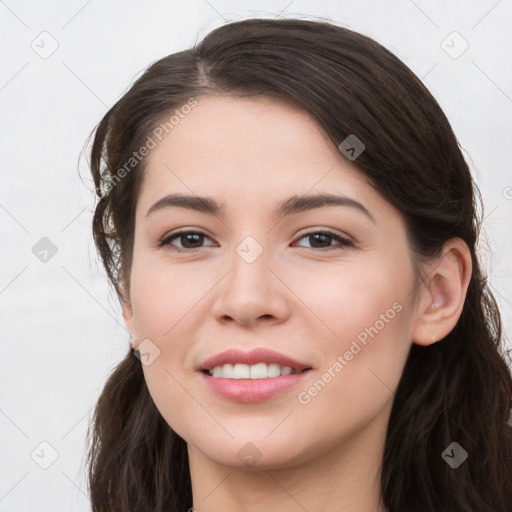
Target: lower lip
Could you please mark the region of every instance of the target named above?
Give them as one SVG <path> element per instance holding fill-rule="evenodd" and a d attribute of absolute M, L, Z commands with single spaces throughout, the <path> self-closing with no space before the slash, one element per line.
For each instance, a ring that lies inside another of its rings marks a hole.
<path fill-rule="evenodd" d="M 235 402 L 244 403 L 252 403 L 261 402 L 275 397 L 296 386 L 302 381 L 307 378 L 312 370 L 306 370 L 298 374 L 260 379 L 234 379 L 217 377 L 213 377 L 203 372 L 200 372 L 206 384 L 213 392 L 222 397 Z"/>

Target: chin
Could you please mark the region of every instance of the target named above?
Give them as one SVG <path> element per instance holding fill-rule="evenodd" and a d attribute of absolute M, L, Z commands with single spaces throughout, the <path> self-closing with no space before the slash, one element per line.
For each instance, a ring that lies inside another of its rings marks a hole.
<path fill-rule="evenodd" d="M 200 441 L 196 445 L 192 439 L 189 445 L 189 451 L 191 445 L 214 463 L 235 469 L 255 471 L 262 470 L 272 470 L 290 468 L 306 462 L 314 455 L 308 456 L 311 451 L 300 443 L 300 439 L 288 436 L 283 432 L 284 438 L 271 439 L 273 434 L 269 437 L 265 434 L 260 433 L 253 436 L 247 432 L 237 435 L 237 431 L 231 431 L 234 439 L 205 439 L 204 434 L 198 433 L 196 438 Z"/>

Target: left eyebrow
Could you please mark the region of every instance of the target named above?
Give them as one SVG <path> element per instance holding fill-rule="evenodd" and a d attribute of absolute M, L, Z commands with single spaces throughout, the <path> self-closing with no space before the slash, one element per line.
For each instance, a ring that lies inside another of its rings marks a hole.
<path fill-rule="evenodd" d="M 372 222 L 376 224 L 375 219 L 364 205 L 352 198 L 343 195 L 339 195 L 324 193 L 312 195 L 293 196 L 281 202 L 273 212 L 274 217 L 278 218 L 289 215 L 324 207 L 340 206 L 353 208 L 367 216 Z M 207 214 L 222 217 L 225 213 L 225 204 L 219 204 L 212 198 L 208 197 L 194 196 L 179 194 L 170 194 L 159 200 L 151 206 L 146 215 L 147 216 L 156 211 L 164 208 L 173 207 L 178 207 L 197 211 Z"/>

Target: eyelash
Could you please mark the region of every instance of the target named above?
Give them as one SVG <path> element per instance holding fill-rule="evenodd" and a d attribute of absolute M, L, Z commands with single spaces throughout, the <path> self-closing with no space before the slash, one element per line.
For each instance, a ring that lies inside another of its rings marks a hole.
<path fill-rule="evenodd" d="M 347 247 L 354 247 L 354 243 L 348 239 L 343 237 L 332 231 L 325 229 L 323 230 L 313 231 L 302 234 L 297 240 L 310 236 L 319 234 L 328 236 L 339 242 L 340 246 L 333 246 L 325 248 L 315 248 L 301 247 L 310 252 L 325 252 L 337 249 L 343 249 Z M 191 249 L 180 249 L 172 247 L 171 243 L 174 239 L 184 235 L 193 234 L 202 235 L 209 238 L 206 234 L 199 231 L 191 230 L 182 230 L 166 236 L 157 243 L 158 247 L 165 247 L 172 252 L 183 253 L 191 253 L 198 252 L 201 248 Z"/>

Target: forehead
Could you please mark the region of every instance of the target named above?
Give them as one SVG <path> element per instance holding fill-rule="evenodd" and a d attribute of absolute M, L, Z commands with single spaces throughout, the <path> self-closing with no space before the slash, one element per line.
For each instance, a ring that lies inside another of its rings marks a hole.
<path fill-rule="evenodd" d="M 290 103 L 272 98 L 262 97 L 204 96 L 198 98 L 196 107 L 190 109 L 148 155 L 144 178 L 138 201 L 145 211 L 162 196 L 174 192 L 218 197 L 222 201 L 266 204 L 294 194 L 301 195 L 318 192 L 337 192 L 367 203 L 383 202 L 361 172 L 342 155 L 312 115 Z"/>
<path fill-rule="evenodd" d="M 150 161 L 172 158 L 175 163 L 185 161 L 190 164 L 192 158 L 202 166 L 209 163 L 218 167 L 218 163 L 226 163 L 226 170 L 231 170 L 242 162 L 253 170 L 259 168 L 260 172 L 272 162 L 280 162 L 285 158 L 291 158 L 295 161 L 307 156 L 309 161 L 313 158 L 324 160 L 338 155 L 314 117 L 306 111 L 283 100 L 265 97 L 241 97 L 216 95 L 200 97 L 196 106 L 183 116 L 179 121 L 150 154 Z"/>

